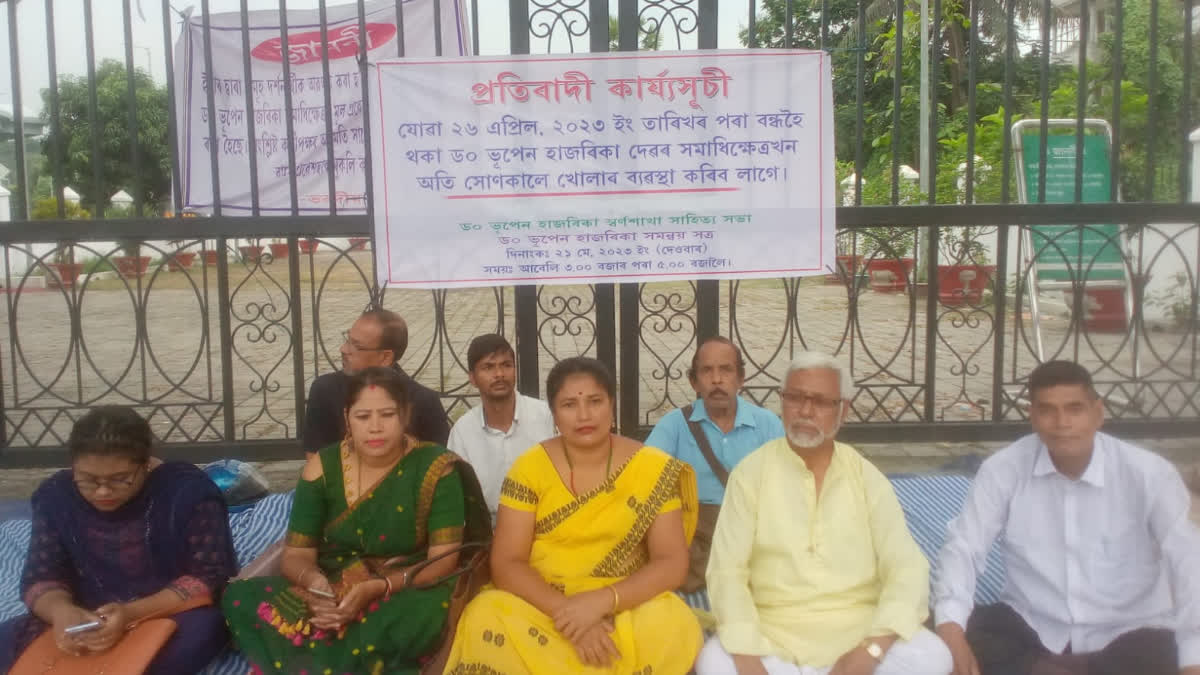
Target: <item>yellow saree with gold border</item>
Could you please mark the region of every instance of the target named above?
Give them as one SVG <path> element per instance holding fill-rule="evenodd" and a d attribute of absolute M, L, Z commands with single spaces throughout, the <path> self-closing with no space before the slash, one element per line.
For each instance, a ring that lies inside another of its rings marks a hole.
<path fill-rule="evenodd" d="M 569 595 L 605 587 L 632 574 L 648 561 L 645 536 L 658 514 L 682 509 L 686 537 L 689 545 L 696 526 L 699 506 L 693 469 L 655 448 L 643 447 L 596 489 L 577 497 L 568 490 L 543 447 L 539 444 L 517 459 L 502 486 L 500 505 L 535 514 L 535 532 L 529 562 L 549 584 Z M 635 608 L 619 613 L 614 619 L 613 640 L 622 656 L 607 669 L 588 667 L 580 661 L 573 645 L 555 629 L 553 619 L 516 595 L 493 588 L 483 591 L 468 605 L 461 618 L 445 673 L 452 675 L 505 675 L 578 673 L 622 675 L 683 674 L 690 669 L 703 641 L 700 625 L 689 607 L 673 592 L 665 592 Z"/>

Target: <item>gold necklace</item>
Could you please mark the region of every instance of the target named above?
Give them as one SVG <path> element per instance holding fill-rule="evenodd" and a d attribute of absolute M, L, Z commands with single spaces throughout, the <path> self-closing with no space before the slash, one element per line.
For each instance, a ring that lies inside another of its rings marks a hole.
<path fill-rule="evenodd" d="M 570 489 L 573 494 L 578 495 L 575 485 L 574 478 L 574 470 L 568 447 L 564 440 L 563 444 L 564 456 L 568 465 L 569 473 L 569 479 Z M 613 455 L 613 446 L 612 435 L 610 434 L 608 454 L 606 465 L 605 479 L 601 483 L 607 480 L 611 472 L 611 467 Z"/>

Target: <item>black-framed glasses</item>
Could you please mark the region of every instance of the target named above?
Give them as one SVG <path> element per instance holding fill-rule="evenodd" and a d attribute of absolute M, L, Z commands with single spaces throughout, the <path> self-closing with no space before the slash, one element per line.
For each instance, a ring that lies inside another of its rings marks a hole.
<path fill-rule="evenodd" d="M 138 476 L 146 465 L 142 465 L 132 471 L 103 478 L 75 478 L 74 482 L 79 492 L 92 493 L 103 487 L 115 492 L 132 487 L 136 483 Z"/>
<path fill-rule="evenodd" d="M 352 350 L 357 352 L 362 351 L 382 351 L 384 347 L 376 347 L 374 348 L 362 346 L 351 338 L 349 331 L 343 331 L 342 335 L 344 339 L 344 343 L 350 346 Z"/>
<path fill-rule="evenodd" d="M 843 399 L 834 399 L 819 395 L 802 392 L 780 390 L 779 394 L 783 404 L 791 407 L 802 408 L 807 404 L 811 404 L 816 409 L 823 412 L 831 412 L 839 405 L 843 402 Z"/>

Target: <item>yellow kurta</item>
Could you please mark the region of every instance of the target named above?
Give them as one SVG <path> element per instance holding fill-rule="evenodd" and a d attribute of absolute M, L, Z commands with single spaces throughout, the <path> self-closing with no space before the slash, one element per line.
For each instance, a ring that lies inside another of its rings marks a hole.
<path fill-rule="evenodd" d="M 893 633 L 906 640 L 915 634 L 928 614 L 929 565 L 908 530 L 902 510 L 888 479 L 849 445 L 837 443 L 818 501 L 814 475 L 783 439 L 778 438 L 748 456 L 732 471 L 714 537 L 706 581 L 722 645 L 731 654 L 772 655 L 801 666 L 826 667 L 867 637 Z"/>
<path fill-rule="evenodd" d="M 654 448 L 643 447 L 609 479 L 594 490 L 576 498 L 563 483 L 542 445 L 537 445 L 516 460 L 501 489 L 500 505 L 535 514 L 535 532 L 529 563 L 551 585 L 569 595 L 605 587 L 630 575 L 648 561 L 645 534 L 658 514 L 682 509 L 687 540 L 694 534 L 698 511 L 695 477 L 689 466 Z M 702 633 L 695 615 L 677 595 L 667 591 L 635 608 L 619 613 L 614 619 L 615 629 L 611 636 L 622 656 L 609 670 L 583 666 L 572 644 L 558 633 L 551 618 L 515 594 L 488 588 L 470 602 L 461 616 L 445 673 L 450 674 L 485 673 L 492 675 L 587 673 L 621 675 L 687 673 L 702 645 Z"/>

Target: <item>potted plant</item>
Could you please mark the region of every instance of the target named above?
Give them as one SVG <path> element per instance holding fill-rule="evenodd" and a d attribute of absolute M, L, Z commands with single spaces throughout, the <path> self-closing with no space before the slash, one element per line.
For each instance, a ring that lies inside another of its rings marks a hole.
<path fill-rule="evenodd" d="M 52 261 L 44 264 L 50 271 L 48 285 L 66 288 L 72 287 L 83 268 L 83 264 L 77 263 L 75 257 L 74 240 L 62 240 L 57 242 L 57 247 L 53 255 Z M 34 202 L 31 216 L 33 220 L 53 220 L 59 218 L 59 204 L 57 198 L 49 197 Z M 75 202 L 68 201 L 64 203 L 63 216 L 67 219 L 89 219 L 92 214 Z"/>
<path fill-rule="evenodd" d="M 82 271 L 84 264 L 75 262 L 74 247 L 74 242 L 68 241 L 59 241 L 53 257 L 53 261 L 45 265 L 51 269 L 52 273 L 47 281 L 49 285 L 64 288 L 71 288 Z"/>
<path fill-rule="evenodd" d="M 285 238 L 273 238 L 269 244 L 270 255 L 272 259 L 283 259 L 288 257 L 289 253 L 289 246 Z"/>
<path fill-rule="evenodd" d="M 848 254 L 840 254 L 836 256 L 837 264 L 837 271 L 838 275 L 843 282 L 847 283 L 851 280 L 856 278 L 863 265 L 861 255 Z"/>
<path fill-rule="evenodd" d="M 964 304 L 977 305 L 981 302 L 984 293 L 994 280 L 997 266 L 989 264 L 986 247 L 980 240 L 981 228 L 968 226 L 954 226 L 943 229 L 940 239 L 943 259 L 947 260 L 949 264 L 939 264 L 937 269 L 938 279 L 938 300 L 946 306 L 958 306 Z"/>
<path fill-rule="evenodd" d="M 248 244 L 238 247 L 241 253 L 244 261 L 248 264 L 253 264 L 258 263 L 261 258 L 264 248 L 260 243 L 259 239 L 250 239 Z"/>
<path fill-rule="evenodd" d="M 914 228 L 905 226 L 866 227 L 863 239 L 865 266 L 871 289 L 876 292 L 891 293 L 905 292 L 909 284 L 915 261 L 911 256 L 916 236 Z"/>
<path fill-rule="evenodd" d="M 1197 304 L 1192 282 L 1186 272 L 1176 272 L 1170 278 L 1170 284 L 1165 288 L 1146 294 L 1144 303 L 1147 307 L 1155 309 L 1164 319 L 1168 320 L 1173 328 L 1180 330 L 1194 330 L 1200 323 L 1197 317 Z M 1148 278 L 1142 282 L 1143 289 L 1148 283 Z"/>
<path fill-rule="evenodd" d="M 305 238 L 298 241 L 299 251 L 302 254 L 310 255 L 316 251 L 320 243 L 314 238 Z"/>
<path fill-rule="evenodd" d="M 137 278 L 145 275 L 149 268 L 150 256 L 141 256 L 141 249 L 142 241 L 134 238 L 120 238 L 118 242 L 118 246 L 124 255 L 112 257 L 120 275 L 125 278 Z"/>
<path fill-rule="evenodd" d="M 835 265 L 831 272 L 825 276 L 826 283 L 831 285 L 842 284 L 849 284 L 862 269 L 862 256 L 853 253 L 851 239 L 847 237 L 839 237 L 836 241 Z"/>
<path fill-rule="evenodd" d="M 366 250 L 367 243 L 370 241 L 370 237 L 350 237 L 349 242 L 351 251 L 360 250 Z"/>
<path fill-rule="evenodd" d="M 878 226 L 864 229 L 859 239 L 860 251 L 865 259 L 865 268 L 871 289 L 877 292 L 892 293 L 904 292 L 909 288 L 914 265 L 912 254 L 916 242 L 917 228 L 910 226 Z M 928 201 L 918 185 L 919 175 L 909 167 L 900 165 L 895 193 L 892 188 L 893 182 L 890 168 L 879 164 L 863 183 L 863 196 L 862 203 L 866 205 L 917 204 Z"/>
<path fill-rule="evenodd" d="M 215 248 L 206 248 L 202 251 L 203 263 L 206 266 L 216 266 L 218 263 L 219 249 Z"/>
<path fill-rule="evenodd" d="M 174 247 L 174 251 L 168 255 L 167 260 L 168 270 L 174 272 L 190 269 L 194 263 L 196 252 L 184 250 L 186 242 L 182 240 L 170 240 L 170 245 Z"/>

